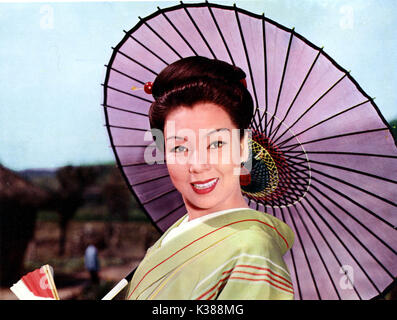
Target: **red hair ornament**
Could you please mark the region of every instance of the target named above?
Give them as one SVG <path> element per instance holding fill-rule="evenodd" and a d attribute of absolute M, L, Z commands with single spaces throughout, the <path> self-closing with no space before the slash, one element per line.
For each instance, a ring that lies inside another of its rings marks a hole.
<path fill-rule="evenodd" d="M 152 94 L 152 89 L 153 83 L 151 82 L 146 82 L 144 86 L 144 89 L 145 93 L 150 94 Z"/>

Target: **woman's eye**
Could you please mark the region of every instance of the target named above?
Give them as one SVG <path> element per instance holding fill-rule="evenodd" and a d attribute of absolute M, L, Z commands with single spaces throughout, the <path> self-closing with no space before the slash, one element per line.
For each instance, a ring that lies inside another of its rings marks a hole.
<path fill-rule="evenodd" d="M 183 152 L 187 151 L 187 148 L 185 146 L 181 145 L 179 146 L 177 146 L 171 149 L 171 152 L 176 152 L 174 153 Z"/>
<path fill-rule="evenodd" d="M 227 144 L 223 141 L 215 141 L 213 142 L 209 145 L 210 150 L 211 149 L 215 149 L 220 148 L 224 145 Z"/>

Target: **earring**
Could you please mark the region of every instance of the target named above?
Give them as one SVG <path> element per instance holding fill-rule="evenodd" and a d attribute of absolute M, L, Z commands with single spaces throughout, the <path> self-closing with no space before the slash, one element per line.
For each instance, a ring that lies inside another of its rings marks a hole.
<path fill-rule="evenodd" d="M 241 163 L 240 178 L 240 185 L 243 186 L 248 186 L 251 182 L 251 175 L 249 170 L 244 166 L 244 162 Z"/>

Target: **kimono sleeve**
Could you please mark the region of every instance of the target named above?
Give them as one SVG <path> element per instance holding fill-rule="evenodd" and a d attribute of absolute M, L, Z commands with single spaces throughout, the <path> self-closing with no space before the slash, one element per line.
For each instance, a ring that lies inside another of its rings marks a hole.
<path fill-rule="evenodd" d="M 213 297 L 222 300 L 273 300 L 278 299 L 282 300 L 293 299 L 293 287 L 288 269 L 283 259 L 282 254 L 286 250 L 282 250 L 276 240 L 264 232 L 241 232 L 236 256 L 232 258 L 231 263 L 222 271 L 221 276 L 218 280 L 217 294 Z"/>

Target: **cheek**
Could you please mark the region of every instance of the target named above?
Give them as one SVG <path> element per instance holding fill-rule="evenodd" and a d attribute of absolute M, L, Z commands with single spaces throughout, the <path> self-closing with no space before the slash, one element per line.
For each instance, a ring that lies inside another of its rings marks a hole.
<path fill-rule="evenodd" d="M 217 160 L 212 163 L 215 163 L 224 167 L 224 170 L 228 170 L 229 171 L 236 166 L 239 167 L 241 163 L 240 147 L 240 143 L 233 143 L 233 141 L 228 141 L 226 145 L 219 149 L 213 150 L 211 150 L 211 153 L 210 158 L 215 159 Z"/>
<path fill-rule="evenodd" d="M 171 179 L 175 187 L 179 190 L 182 184 L 185 184 L 187 179 L 187 170 L 185 166 L 176 164 L 167 164 L 167 168 Z"/>
<path fill-rule="evenodd" d="M 239 178 L 240 166 L 232 163 L 230 164 L 225 164 L 219 165 L 217 166 L 217 170 L 221 175 L 225 181 L 225 182 L 230 183 L 237 181 L 239 181 Z"/>

